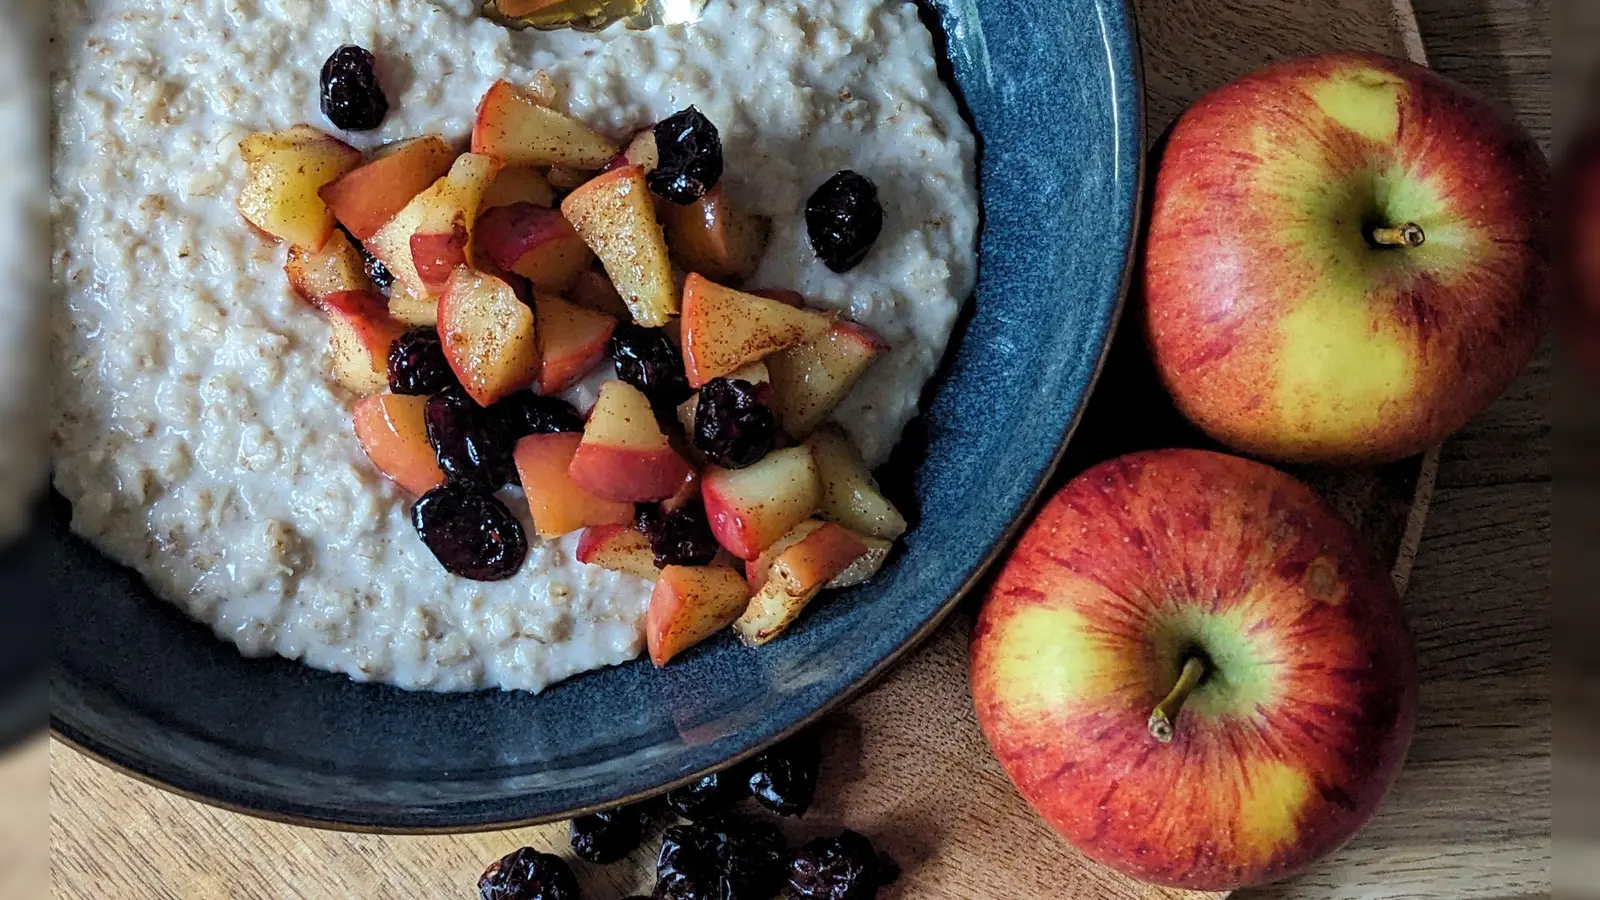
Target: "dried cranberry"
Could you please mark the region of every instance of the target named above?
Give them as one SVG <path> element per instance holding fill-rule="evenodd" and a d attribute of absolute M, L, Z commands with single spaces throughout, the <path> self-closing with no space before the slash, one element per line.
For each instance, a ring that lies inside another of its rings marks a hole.
<path fill-rule="evenodd" d="M 445 484 L 426 492 L 412 507 L 412 522 L 424 543 L 447 571 L 464 578 L 480 581 L 504 580 L 515 574 L 526 558 L 528 546 L 524 528 L 505 504 L 488 491 L 472 486 Z"/>
<path fill-rule="evenodd" d="M 569 829 L 569 841 L 574 853 L 580 858 L 593 863 L 606 864 L 620 860 L 637 847 L 652 817 L 651 808 L 643 805 L 627 805 L 572 819 Z"/>
<path fill-rule="evenodd" d="M 429 398 L 424 410 L 427 437 L 442 470 L 449 481 L 477 485 L 493 490 L 510 483 L 515 474 L 510 443 L 492 415 L 481 407 L 460 386 L 447 389 Z"/>
<path fill-rule="evenodd" d="M 490 865 L 480 878 L 478 883 L 480 900 L 578 900 L 580 893 L 578 883 L 568 864 L 559 857 L 523 847 Z"/>
<path fill-rule="evenodd" d="M 657 166 L 647 177 L 647 183 L 653 192 L 678 205 L 689 205 L 701 199 L 721 179 L 724 164 L 722 143 L 717 127 L 694 107 L 690 107 L 658 122 L 654 127 L 658 156 Z"/>
<path fill-rule="evenodd" d="M 863 260 L 882 231 L 885 216 L 874 185 L 868 178 L 846 169 L 825 182 L 809 199 L 806 209 L 806 222 L 811 243 L 818 256 L 832 271 L 842 273 L 852 269 Z"/>
<path fill-rule="evenodd" d="M 802 848 L 791 863 L 789 874 L 789 895 L 798 900 L 872 900 L 881 888 L 899 878 L 900 870 L 888 857 L 879 855 L 866 837 L 847 829 L 836 837 L 813 840 Z"/>
<path fill-rule="evenodd" d="M 376 75 L 376 60 L 370 51 L 355 45 L 345 45 L 337 49 L 326 61 L 321 71 L 321 104 L 323 113 L 335 127 L 349 131 L 371 130 L 380 126 L 390 107 Z"/>
<path fill-rule="evenodd" d="M 387 362 L 389 385 L 393 394 L 426 395 L 442 391 L 459 383 L 445 356 L 437 329 L 430 327 L 420 327 L 406 332 L 393 345 Z"/>
<path fill-rule="evenodd" d="M 678 349 L 664 330 L 627 323 L 618 326 L 611 339 L 610 350 L 618 378 L 638 388 L 649 397 L 658 414 L 670 416 L 678 405 L 688 399 L 692 392 L 687 383 L 683 361 Z"/>
<path fill-rule="evenodd" d="M 724 377 L 712 379 L 701 388 L 695 414 L 693 439 L 695 447 L 710 461 L 720 466 L 737 469 L 752 465 L 767 455 L 774 447 L 777 436 L 777 424 L 773 410 L 762 401 L 758 386 L 746 381 Z"/>
<path fill-rule="evenodd" d="M 767 822 L 724 820 L 713 825 L 720 841 L 717 854 L 719 868 L 723 883 L 722 897 L 726 900 L 769 900 L 783 884 L 787 870 L 788 854 L 786 842 L 777 827 Z"/>
<path fill-rule="evenodd" d="M 641 505 L 636 509 L 635 526 L 648 538 L 657 567 L 672 565 L 689 566 L 710 564 L 719 551 L 720 545 L 711 531 L 703 505 L 700 501 L 692 501 L 675 510 L 668 512 L 655 505 Z"/>
<path fill-rule="evenodd" d="M 557 397 L 544 396 L 525 390 L 513 394 L 494 405 L 491 411 L 505 437 L 513 443 L 523 437 L 534 434 L 575 433 L 583 431 L 584 421 L 573 405 Z"/>
<path fill-rule="evenodd" d="M 734 806 L 745 794 L 744 785 L 739 773 L 715 772 L 701 777 L 695 781 L 669 792 L 664 799 L 668 807 L 683 818 L 695 821 L 719 815 Z"/>
<path fill-rule="evenodd" d="M 696 824 L 670 826 L 665 832 L 657 863 L 657 882 L 653 895 L 654 900 L 721 900 L 721 874 L 717 855 L 722 839 L 710 828 Z"/>
<path fill-rule="evenodd" d="M 782 816 L 801 816 L 810 808 L 814 798 L 821 758 L 820 744 L 811 733 L 803 733 L 759 755 L 750 765 L 748 785 L 751 793 L 762 806 Z"/>

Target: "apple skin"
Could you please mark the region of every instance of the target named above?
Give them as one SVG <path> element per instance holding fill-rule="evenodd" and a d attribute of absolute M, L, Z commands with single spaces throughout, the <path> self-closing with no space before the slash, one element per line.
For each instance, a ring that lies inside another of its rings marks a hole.
<path fill-rule="evenodd" d="M 1134 454 L 1102 464 L 1073 480 L 1047 504 L 1017 545 L 984 602 L 970 642 L 971 683 L 978 719 L 1006 773 L 1047 822 L 1088 857 L 1146 882 L 1199 890 L 1227 890 L 1288 877 L 1340 846 L 1369 818 L 1401 768 L 1416 716 L 1417 686 L 1414 653 L 1390 578 L 1351 526 L 1303 484 L 1263 464 L 1201 450 L 1168 450 Z M 1172 743 L 1159 743 L 1146 721 L 1193 649 L 1209 657 L 1211 673 L 1175 715 Z"/>
<path fill-rule="evenodd" d="M 1273 65 L 1202 97 L 1175 125 L 1159 163 L 1142 272 L 1146 330 L 1160 375 L 1181 412 L 1214 438 L 1243 453 L 1281 460 L 1350 464 L 1389 462 L 1430 449 L 1492 402 L 1532 357 L 1548 319 L 1548 165 L 1532 138 L 1501 110 L 1457 84 L 1413 63 L 1373 54 L 1329 54 Z M 1377 247 L 1368 242 L 1368 226 L 1419 224 L 1427 238 L 1421 247 Z"/>

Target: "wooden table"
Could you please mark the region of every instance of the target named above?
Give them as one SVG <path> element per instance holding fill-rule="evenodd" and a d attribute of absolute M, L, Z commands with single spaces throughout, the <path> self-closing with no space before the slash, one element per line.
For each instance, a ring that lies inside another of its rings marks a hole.
<path fill-rule="evenodd" d="M 1551 888 L 1550 513 L 1551 355 L 1546 351 L 1498 403 L 1447 444 L 1406 607 L 1420 651 L 1422 716 L 1408 766 L 1377 818 L 1349 846 L 1300 880 L 1240 895 L 1255 898 L 1521 898 L 1547 894 Z M 471 897 L 473 879 L 487 861 L 524 842 L 551 849 L 564 843 L 564 829 L 552 827 L 507 834 L 417 838 L 322 833 L 263 823 L 176 798 L 105 770 L 58 745 L 51 750 L 51 840 L 54 896 L 68 900 L 324 897 L 342 900 Z M 895 757 L 895 747 L 872 746 L 872 757 L 902 768 L 892 792 L 859 771 L 835 771 L 847 808 L 818 811 L 867 829 L 895 822 L 902 861 L 919 868 L 926 898 L 1018 898 L 1051 897 L 1052 872 L 1064 865 L 1065 850 L 1037 823 L 1015 820 L 1015 810 L 945 801 L 951 786 L 904 775 L 964 768 L 986 789 L 973 795 L 1007 797 L 994 764 L 953 739 L 963 758 Z M 1549 0 L 1413 0 L 1433 66 L 1508 104 L 1547 143 L 1550 135 Z M 1241 38 L 1238 31 L 1267 16 L 1290 28 L 1308 0 L 1144 0 L 1147 61 L 1156 95 L 1188 98 L 1275 50 Z M 903 671 L 825 725 L 830 746 L 868 745 L 895 716 L 914 716 L 932 732 L 963 727 L 963 695 L 931 708 L 904 709 L 896 690 L 949 664 L 962 627 L 957 623 L 906 662 Z M 602 900 L 645 889 L 638 865 L 584 872 L 591 896 Z M 1152 102 L 1152 126 L 1171 120 L 1179 104 Z M 1001 834 L 951 825 L 1009 818 Z M 947 871 L 954 860 L 985 859 L 989 871 Z M 1337 15 L 1358 0 L 1314 0 Z M 1180 58 L 1168 54 L 1179 42 L 1189 50 Z"/>

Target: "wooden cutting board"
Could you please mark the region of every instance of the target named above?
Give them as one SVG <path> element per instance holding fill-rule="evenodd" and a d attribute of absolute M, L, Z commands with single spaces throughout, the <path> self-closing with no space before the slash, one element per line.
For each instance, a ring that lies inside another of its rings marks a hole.
<path fill-rule="evenodd" d="M 820 726 L 827 760 L 817 808 L 788 831 L 796 840 L 848 826 L 870 835 L 905 867 L 906 875 L 886 898 L 1087 898 L 1121 900 L 1215 896 L 1144 887 L 1086 862 L 1053 836 L 1016 794 L 991 756 L 975 723 L 967 687 L 966 644 L 972 602 L 882 681 Z M 564 825 L 482 835 L 403 837 L 322 832 L 264 822 L 193 803 L 107 771 L 58 744 L 51 746 L 52 877 L 55 897 L 73 900 L 316 898 L 347 900 L 472 897 L 476 877 L 486 863 L 520 845 L 564 852 Z M 1147 74 L 1149 134 L 1158 135 L 1194 98 L 1211 88 L 1274 60 L 1325 49 L 1370 49 L 1421 59 L 1423 47 L 1407 0 L 1142 0 L 1139 19 Z M 1396 583 L 1405 588 L 1430 496 L 1437 455 L 1376 471 L 1351 473 L 1299 471 L 1361 527 L 1393 564 Z M 1057 482 L 1117 452 L 1184 441 L 1182 428 L 1150 410 L 1161 402 L 1127 328 Z M 625 862 L 606 868 L 578 866 L 587 897 L 602 900 L 649 892 L 655 849 L 648 845 Z"/>

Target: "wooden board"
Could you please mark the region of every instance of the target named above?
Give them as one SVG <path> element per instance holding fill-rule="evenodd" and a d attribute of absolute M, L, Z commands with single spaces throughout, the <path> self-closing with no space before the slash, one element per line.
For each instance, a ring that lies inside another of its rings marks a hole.
<path fill-rule="evenodd" d="M 1253 897 L 1507 897 L 1549 890 L 1548 687 L 1536 677 L 1548 653 L 1548 624 L 1538 626 L 1539 587 L 1511 583 L 1540 573 L 1534 544 L 1548 533 L 1548 425 L 1539 431 L 1548 369 L 1532 373 L 1474 430 L 1446 447 L 1445 474 L 1453 481 L 1419 568 L 1412 620 L 1424 655 L 1424 716 L 1411 766 L 1384 811 L 1353 845 L 1310 876 Z M 1005 782 L 974 725 L 965 683 L 965 613 L 877 686 L 822 726 L 830 760 L 822 793 L 829 799 L 794 834 L 798 837 L 846 824 L 878 837 L 908 869 L 893 898 L 1147 898 L 1185 895 L 1139 888 L 1082 863 L 1043 827 Z M 51 835 L 55 896 L 72 900 L 139 898 L 435 898 L 472 896 L 471 882 L 487 861 L 521 844 L 559 850 L 566 836 L 559 826 L 490 835 L 414 838 L 323 833 L 260 822 L 191 803 L 122 778 L 56 745 L 52 750 Z M 1207 88 L 1275 58 L 1337 45 L 1402 52 L 1419 46 L 1406 14 L 1382 0 L 1145 0 L 1141 22 L 1149 79 L 1152 134 Z M 1427 487 L 1431 468 L 1414 466 L 1319 482 L 1407 570 L 1421 517 L 1407 511 L 1411 483 Z M 647 850 L 623 865 L 582 871 L 587 897 L 608 900 L 647 888 Z M 1087 423 L 1070 468 L 1123 442 L 1138 442 L 1137 432 Z M 1468 594 L 1503 627 L 1491 640 L 1461 608 Z M 1112 370 L 1105 385 L 1106 398 L 1136 386 Z M 1121 409 L 1100 402 L 1091 422 L 1118 419 Z"/>

